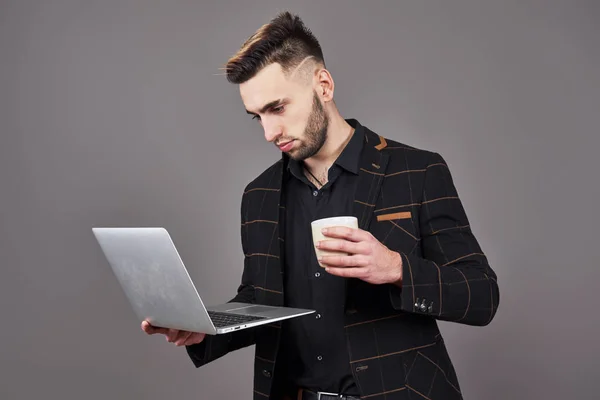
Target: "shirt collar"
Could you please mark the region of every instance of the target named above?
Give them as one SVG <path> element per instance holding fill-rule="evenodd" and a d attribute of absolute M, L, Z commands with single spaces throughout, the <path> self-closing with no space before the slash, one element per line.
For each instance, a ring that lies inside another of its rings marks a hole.
<path fill-rule="evenodd" d="M 360 156 L 362 151 L 364 140 L 364 130 L 361 124 L 356 119 L 347 119 L 346 122 L 350 124 L 354 129 L 354 131 L 350 140 L 339 156 L 335 163 L 346 170 L 355 174 L 359 174 Z"/>
<path fill-rule="evenodd" d="M 360 157 L 364 142 L 364 127 L 355 119 L 346 119 L 346 122 L 354 128 L 354 131 L 351 138 L 334 163 L 338 165 L 342 168 L 356 175 L 359 173 Z M 299 178 L 303 175 L 302 169 L 304 163 L 290 158 L 287 169 L 295 176 Z"/>

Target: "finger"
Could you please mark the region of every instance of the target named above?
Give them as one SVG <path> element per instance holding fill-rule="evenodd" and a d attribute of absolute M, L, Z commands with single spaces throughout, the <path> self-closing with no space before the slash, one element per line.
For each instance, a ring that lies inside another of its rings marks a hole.
<path fill-rule="evenodd" d="M 152 334 L 154 330 L 154 329 L 145 319 L 141 324 L 141 329 L 148 334 Z"/>
<path fill-rule="evenodd" d="M 195 333 L 192 335 L 185 341 L 184 345 L 189 346 L 187 345 L 192 345 L 200 343 L 204 340 L 206 335 L 203 333 Z"/>
<path fill-rule="evenodd" d="M 363 279 L 367 277 L 367 273 L 365 268 L 355 267 L 345 268 L 347 267 L 329 267 L 329 266 L 325 268 L 325 271 L 333 275 L 346 278 L 356 278 Z"/>
<path fill-rule="evenodd" d="M 327 237 L 340 238 L 348 240 L 353 242 L 357 242 L 364 241 L 369 239 L 369 232 L 359 229 L 342 226 L 337 226 L 333 227 L 329 227 L 322 230 L 323 235 Z"/>
<path fill-rule="evenodd" d="M 193 335 L 193 332 L 184 331 L 180 331 L 180 332 L 174 341 L 175 345 L 179 346 L 183 345 L 183 344 L 189 337 Z"/>
<path fill-rule="evenodd" d="M 178 330 L 176 334 L 172 337 L 172 341 L 175 345 L 182 337 L 184 337 L 190 334 L 189 333 L 188 331 Z"/>
<path fill-rule="evenodd" d="M 150 335 L 157 334 L 166 334 L 168 330 L 164 328 L 156 327 L 152 326 L 148 321 L 144 320 L 141 325 L 142 329 L 145 332 Z"/>
<path fill-rule="evenodd" d="M 364 244 L 364 242 L 354 242 L 343 239 L 329 239 L 327 240 L 319 241 L 317 244 L 317 248 L 323 250 L 337 251 L 354 254 L 367 254 L 369 247 Z"/>
<path fill-rule="evenodd" d="M 363 255 L 330 255 L 319 257 L 318 260 L 321 265 L 325 267 L 331 266 L 334 267 L 350 268 L 355 267 L 365 267 L 368 263 L 368 259 Z"/>
<path fill-rule="evenodd" d="M 176 329 L 168 329 L 166 333 L 166 340 L 169 342 L 173 343 L 176 339 L 180 331 Z"/>

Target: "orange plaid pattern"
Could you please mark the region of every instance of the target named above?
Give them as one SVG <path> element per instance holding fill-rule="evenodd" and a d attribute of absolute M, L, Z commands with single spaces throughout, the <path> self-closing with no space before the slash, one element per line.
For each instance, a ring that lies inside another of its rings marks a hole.
<path fill-rule="evenodd" d="M 365 140 L 353 213 L 359 219 L 359 227 L 368 231 L 389 248 L 400 253 L 403 261 L 403 288 L 392 285 L 372 285 L 356 279 L 348 280 L 345 328 L 353 375 L 364 399 L 462 399 L 458 380 L 437 325 L 438 320 L 481 326 L 490 324 L 500 303 L 497 279 L 472 231 L 446 162 L 439 154 L 407 146 L 382 137 L 364 127 Z M 235 301 L 283 306 L 283 246 L 284 206 L 281 202 L 281 178 L 287 162 L 285 156 L 248 185 L 243 194 L 241 208 L 241 240 L 245 257 L 241 283 Z M 279 322 L 226 335 L 209 337 L 202 344 L 188 347 L 188 352 L 195 365 L 199 367 L 237 349 L 256 344 L 254 384 L 254 399 L 278 398 L 277 377 L 277 356 L 280 331 Z"/>

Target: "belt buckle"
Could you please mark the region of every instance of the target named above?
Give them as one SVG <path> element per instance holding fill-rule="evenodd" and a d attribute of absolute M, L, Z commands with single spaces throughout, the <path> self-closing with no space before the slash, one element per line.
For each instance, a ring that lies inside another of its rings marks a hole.
<path fill-rule="evenodd" d="M 317 392 L 317 399 L 320 400 L 323 398 L 320 396 L 329 396 L 334 397 L 343 398 L 343 395 L 336 393 L 324 392 L 319 392 L 321 391 Z"/>

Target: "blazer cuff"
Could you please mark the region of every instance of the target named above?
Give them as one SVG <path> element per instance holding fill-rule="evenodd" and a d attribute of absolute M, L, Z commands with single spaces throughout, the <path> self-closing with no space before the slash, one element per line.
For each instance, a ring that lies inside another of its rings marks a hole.
<path fill-rule="evenodd" d="M 400 253 L 402 260 L 402 285 L 398 286 L 394 284 L 391 285 L 389 293 L 391 303 L 394 309 L 419 314 L 436 316 L 439 312 L 439 302 L 440 298 L 439 289 L 439 278 L 438 269 L 421 258 Z"/>
<path fill-rule="evenodd" d="M 199 367 L 205 364 L 206 357 L 207 353 L 206 349 L 207 343 L 207 339 L 206 336 L 203 342 L 197 344 L 186 346 L 186 350 L 195 367 Z"/>
<path fill-rule="evenodd" d="M 206 335 L 204 340 L 200 343 L 192 345 L 186 346 L 186 350 L 195 367 L 200 367 L 228 353 L 229 344 L 231 340 L 231 333 L 228 334 L 218 335 Z"/>

